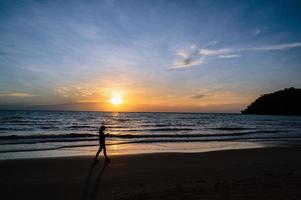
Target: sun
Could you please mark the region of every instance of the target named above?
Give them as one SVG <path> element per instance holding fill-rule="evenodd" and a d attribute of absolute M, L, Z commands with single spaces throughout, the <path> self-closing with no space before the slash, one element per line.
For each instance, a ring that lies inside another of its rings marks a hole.
<path fill-rule="evenodd" d="M 112 97 L 111 102 L 113 105 L 118 105 L 122 104 L 123 100 L 122 96 L 118 95 L 116 95 Z"/>

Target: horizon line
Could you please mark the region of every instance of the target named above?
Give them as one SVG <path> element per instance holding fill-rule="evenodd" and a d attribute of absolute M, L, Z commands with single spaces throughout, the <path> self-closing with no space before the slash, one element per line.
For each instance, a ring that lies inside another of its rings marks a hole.
<path fill-rule="evenodd" d="M 113 113 L 181 113 L 186 114 L 184 113 L 191 114 L 242 114 L 241 111 L 237 112 L 200 112 L 194 111 L 196 112 L 182 111 L 108 111 L 94 110 L 96 111 L 90 110 L 50 110 L 44 109 L 46 110 L 40 109 L 0 109 L 0 113 L 2 111 L 28 111 L 47 112 L 94 112 Z"/>

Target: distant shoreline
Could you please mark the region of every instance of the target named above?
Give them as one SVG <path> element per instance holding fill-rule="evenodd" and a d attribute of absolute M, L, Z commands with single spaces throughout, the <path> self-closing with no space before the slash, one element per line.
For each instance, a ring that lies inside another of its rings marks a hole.
<path fill-rule="evenodd" d="M 0 111 L 16 111 L 41 112 L 92 112 L 111 113 L 162 113 L 187 114 L 237 114 L 241 115 L 240 111 L 234 112 L 189 112 L 171 111 L 102 111 L 84 110 L 52 110 L 34 109 L 0 109 Z"/>
<path fill-rule="evenodd" d="M 129 111 L 99 111 L 79 110 L 44 110 L 24 109 L 0 109 L 0 112 L 13 112 L 17 111 L 32 112 L 85 112 L 107 113 L 158 113 L 177 114 L 216 114 L 235 115 L 247 115 L 272 116 L 300 116 L 299 114 L 293 115 L 295 114 L 265 114 L 245 113 L 240 112 L 242 111 L 234 112 L 181 112 L 161 111 L 135 111 L 137 112 Z"/>

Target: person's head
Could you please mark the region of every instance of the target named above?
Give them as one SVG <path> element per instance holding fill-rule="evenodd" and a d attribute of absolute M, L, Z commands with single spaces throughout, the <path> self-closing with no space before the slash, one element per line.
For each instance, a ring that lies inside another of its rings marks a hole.
<path fill-rule="evenodd" d="M 102 131 L 104 131 L 105 130 L 105 126 L 103 125 L 102 125 L 99 130 Z"/>

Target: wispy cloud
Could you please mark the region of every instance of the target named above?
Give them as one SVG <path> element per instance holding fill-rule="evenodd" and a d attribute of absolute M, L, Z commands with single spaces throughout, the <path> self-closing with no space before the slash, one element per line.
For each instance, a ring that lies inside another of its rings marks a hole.
<path fill-rule="evenodd" d="M 207 57 L 229 58 L 238 58 L 242 55 L 237 54 L 240 52 L 257 51 L 270 51 L 283 50 L 301 47 L 301 42 L 296 42 L 294 43 L 288 43 L 271 45 L 257 46 L 253 47 L 235 48 L 227 48 L 215 49 L 201 48 L 190 50 L 183 51 L 183 50 L 177 53 L 176 56 L 181 58 L 170 68 L 176 69 L 179 68 L 184 68 L 191 67 L 204 64 Z"/>
<path fill-rule="evenodd" d="M 74 87 L 70 87 L 62 86 L 56 88 L 56 92 L 66 98 L 71 97 L 85 97 L 94 95 L 97 92 L 96 89 L 92 88 Z"/>
<path fill-rule="evenodd" d="M 227 55 L 220 55 L 217 57 L 222 58 L 237 58 L 241 57 L 241 55 L 235 54 L 231 54 Z"/>
<path fill-rule="evenodd" d="M 203 64 L 204 63 L 204 59 L 203 58 L 199 56 L 198 49 L 195 47 L 193 47 L 188 50 L 184 51 L 184 50 L 177 53 L 177 56 L 180 57 L 180 60 L 176 61 L 172 67 L 170 68 L 174 69 L 181 68 L 185 68 L 194 66 Z"/>
<path fill-rule="evenodd" d="M 97 99 L 83 99 L 81 100 L 77 100 L 76 103 L 100 103 L 103 102 Z"/>
<path fill-rule="evenodd" d="M 213 56 L 218 55 L 231 53 L 232 49 L 217 49 L 213 50 L 207 49 L 199 49 L 198 51 L 199 55 L 204 56 Z"/>
<path fill-rule="evenodd" d="M 259 35 L 267 29 L 267 27 L 263 26 L 265 27 L 260 27 L 255 29 L 254 31 L 253 29 L 252 35 L 256 36 Z"/>
<path fill-rule="evenodd" d="M 219 43 L 219 41 L 217 40 L 213 40 L 211 41 L 210 41 L 209 45 L 215 45 Z"/>
<path fill-rule="evenodd" d="M 261 50 L 282 50 L 294 48 L 301 47 L 301 42 L 297 42 L 295 43 L 288 43 L 284 44 L 270 45 L 255 47 L 253 47 L 241 49 L 243 51 L 254 50 L 252 51 Z"/>
<path fill-rule="evenodd" d="M 173 69 L 182 68 L 186 68 L 194 66 L 203 64 L 204 63 L 204 59 L 202 58 L 197 59 L 199 60 L 195 60 L 188 58 L 186 59 L 185 59 L 179 62 L 175 63 L 176 64 L 171 67 Z"/>
<path fill-rule="evenodd" d="M 20 92 L 3 91 L 2 91 L 0 91 L 0 96 L 3 97 L 30 97 L 35 95 L 33 95 L 28 93 Z"/>
<path fill-rule="evenodd" d="M 189 98 L 194 99 L 200 99 L 205 97 L 208 95 L 202 94 L 196 94 L 189 96 Z"/>

